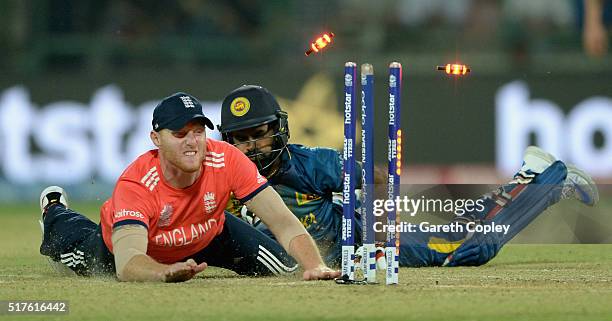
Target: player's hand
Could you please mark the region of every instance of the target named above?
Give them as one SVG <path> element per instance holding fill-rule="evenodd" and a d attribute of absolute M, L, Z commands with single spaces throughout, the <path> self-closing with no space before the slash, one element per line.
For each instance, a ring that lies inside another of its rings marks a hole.
<path fill-rule="evenodd" d="M 303 279 L 308 281 L 309 280 L 330 280 L 339 277 L 341 273 L 339 270 L 334 270 L 324 265 L 319 265 L 318 267 L 310 269 L 304 271 L 303 275 Z"/>
<path fill-rule="evenodd" d="M 164 282 L 183 282 L 188 280 L 192 278 L 197 274 L 205 270 L 207 266 L 205 262 L 198 264 L 192 259 L 190 259 L 185 262 L 178 262 L 168 266 L 166 270 L 163 273 L 163 278 Z"/>

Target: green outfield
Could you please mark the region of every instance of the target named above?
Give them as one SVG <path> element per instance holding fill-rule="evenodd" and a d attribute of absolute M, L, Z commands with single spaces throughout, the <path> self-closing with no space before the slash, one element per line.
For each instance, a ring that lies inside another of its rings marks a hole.
<path fill-rule="evenodd" d="M 120 283 L 112 279 L 94 279 L 55 276 L 44 258 L 38 254 L 40 234 L 36 215 L 38 211 L 36 204 L 25 206 L 0 204 L 0 300 L 69 300 L 70 313 L 63 316 L 0 316 L 0 319 L 27 320 L 73 319 L 78 320 L 377 320 L 612 320 L 612 245 L 509 245 L 491 262 L 485 266 L 476 268 L 440 268 L 400 269 L 400 285 L 389 287 L 380 285 L 362 286 L 342 286 L 329 282 L 302 282 L 298 277 L 260 278 L 237 277 L 231 272 L 211 268 L 194 280 L 181 284 L 164 284 Z M 72 208 L 87 213 L 97 221 L 97 204 L 75 204 Z"/>

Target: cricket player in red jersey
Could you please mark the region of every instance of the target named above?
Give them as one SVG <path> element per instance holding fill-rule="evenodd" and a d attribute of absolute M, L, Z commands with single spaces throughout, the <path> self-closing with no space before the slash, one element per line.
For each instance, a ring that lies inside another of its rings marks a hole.
<path fill-rule="evenodd" d="M 329 279 L 339 276 L 339 272 L 325 266 L 314 241 L 249 159 L 235 147 L 227 143 L 206 138 L 205 126 L 212 130 L 213 124 L 203 114 L 201 104 L 192 95 L 177 93 L 164 99 L 154 110 L 150 137 L 157 149 L 146 152 L 129 165 L 117 181 L 111 198 L 104 203 L 101 209 L 101 223 L 97 224 L 80 214 L 69 209 L 64 189 L 57 186 L 48 187 L 41 194 L 40 202 L 42 214 L 43 241 L 40 250 L 57 269 L 69 269 L 80 275 L 115 273 L 120 281 L 153 281 L 176 282 L 189 280 L 209 265 L 223 267 L 244 275 L 264 275 L 293 273 L 297 268 L 294 259 L 302 266 L 304 280 Z M 224 211 L 231 193 L 267 224 L 279 242 L 274 241 L 256 229 Z"/>

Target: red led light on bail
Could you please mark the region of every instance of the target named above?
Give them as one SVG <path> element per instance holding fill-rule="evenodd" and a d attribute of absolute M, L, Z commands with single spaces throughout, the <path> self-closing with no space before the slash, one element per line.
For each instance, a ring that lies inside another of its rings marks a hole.
<path fill-rule="evenodd" d="M 319 37 L 313 42 L 310 44 L 310 48 L 305 52 L 305 55 L 308 56 L 313 53 L 319 52 L 321 49 L 325 47 L 331 43 L 334 36 L 335 36 L 333 32 L 327 32 L 329 33 L 325 33 Z"/>
<path fill-rule="evenodd" d="M 459 76 L 460 75 L 464 75 L 470 72 L 471 70 L 467 65 L 457 64 L 447 64 L 444 66 L 437 66 L 437 70 L 440 70 L 444 71 L 449 75 L 455 75 Z"/>

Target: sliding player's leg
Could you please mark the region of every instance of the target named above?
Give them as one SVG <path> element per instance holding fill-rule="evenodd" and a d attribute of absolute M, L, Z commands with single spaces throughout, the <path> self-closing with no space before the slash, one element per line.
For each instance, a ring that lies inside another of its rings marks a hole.
<path fill-rule="evenodd" d="M 590 176 L 574 166 L 566 167 L 564 163 L 555 160 L 553 156 L 534 146 L 530 146 L 525 152 L 524 163 L 521 169 L 510 183 L 502 186 L 484 197 L 485 205 L 485 211 L 471 213 L 463 218 L 466 222 L 473 221 L 479 224 L 489 224 L 494 223 L 508 226 L 508 233 L 475 233 L 468 236 L 466 241 L 451 255 L 444 262 L 450 266 L 463 265 L 482 265 L 494 257 L 501 248 L 505 244 L 532 222 L 539 215 L 562 198 L 574 198 L 589 206 L 593 206 L 599 199 L 597 188 Z"/>
<path fill-rule="evenodd" d="M 43 235 L 43 239 L 40 248 L 40 253 L 48 258 L 51 265 L 57 272 L 67 275 L 75 273 L 82 276 L 114 274 L 114 257 L 105 246 L 102 238 L 100 226 L 84 216 L 68 208 L 67 198 L 63 188 L 56 186 L 51 186 L 42 191 L 40 199 L 41 215 L 40 224 Z"/>

